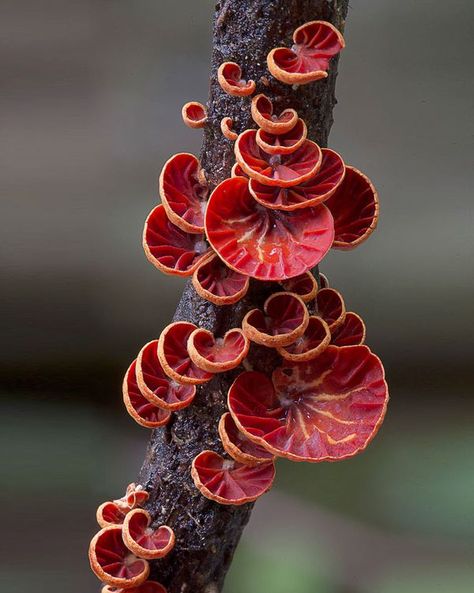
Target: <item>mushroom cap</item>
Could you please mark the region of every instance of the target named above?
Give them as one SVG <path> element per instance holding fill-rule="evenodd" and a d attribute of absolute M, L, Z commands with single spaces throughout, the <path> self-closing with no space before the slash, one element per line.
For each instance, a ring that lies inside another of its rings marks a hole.
<path fill-rule="evenodd" d="M 175 536 L 173 530 L 169 527 L 164 525 L 157 528 L 150 527 L 151 523 L 151 517 L 149 513 L 143 509 L 133 509 L 126 517 L 123 524 L 122 533 L 123 542 L 131 552 L 137 556 L 148 560 L 162 558 L 168 554 L 174 546 L 175 542 Z"/>
<path fill-rule="evenodd" d="M 136 374 L 138 386 L 143 396 L 153 404 L 166 410 L 175 410 L 182 409 L 190 405 L 194 399 L 196 392 L 196 387 L 193 385 L 185 385 L 178 383 L 169 377 L 164 371 L 158 356 L 158 340 L 153 340 L 145 345 L 140 352 L 137 358 L 136 365 Z"/>
<path fill-rule="evenodd" d="M 185 104 L 182 109 L 182 114 L 183 122 L 189 127 L 195 129 L 203 128 L 207 121 L 207 111 L 205 106 L 199 102 L 192 101 Z"/>
<path fill-rule="evenodd" d="M 224 136 L 230 141 L 234 141 L 238 138 L 238 134 L 233 129 L 233 121 L 231 117 L 223 117 L 220 124 L 221 130 Z"/>
<path fill-rule="evenodd" d="M 290 154 L 280 155 L 269 154 L 259 147 L 256 140 L 257 130 L 249 129 L 240 134 L 234 146 L 236 160 L 250 177 L 266 185 L 282 187 L 290 187 L 303 183 L 315 175 L 321 166 L 322 158 L 322 152 L 320 148 L 315 142 L 305 139 L 301 146 Z"/>
<path fill-rule="evenodd" d="M 89 547 L 89 559 L 92 570 L 97 577 L 108 585 L 128 589 L 141 584 L 147 579 L 150 571 L 149 564 L 146 560 L 135 557 L 125 545 L 122 538 L 122 526 L 111 526 L 103 529 L 96 534 L 92 540 Z"/>
<path fill-rule="evenodd" d="M 290 344 L 303 335 L 309 320 L 309 315 L 305 304 L 301 298 L 295 294 L 286 292 L 279 292 L 272 295 L 265 301 L 263 313 L 260 309 L 253 309 L 246 314 L 242 322 L 242 328 L 246 336 L 251 340 L 259 344 L 269 347 L 278 347 Z"/>
<path fill-rule="evenodd" d="M 248 175 L 246 174 L 238 163 L 235 163 L 232 167 L 231 172 L 231 176 L 232 178 L 237 177 L 242 177 L 248 179 Z"/>
<path fill-rule="evenodd" d="M 96 516 L 97 522 L 101 528 L 116 525 L 122 525 L 124 519 L 129 509 L 123 508 L 114 501 L 108 501 L 101 504 L 98 508 L 96 512 Z"/>
<path fill-rule="evenodd" d="M 261 372 L 243 372 L 235 381 L 229 390 L 228 399 L 229 410 L 239 429 L 250 439 L 275 455 L 298 461 L 317 462 L 327 460 L 333 461 L 351 457 L 365 448 L 377 432 L 384 418 L 388 400 L 388 390 L 381 361 L 365 346 L 355 346 L 345 347 L 329 346 L 322 354 L 309 362 L 301 363 L 286 362 L 274 371 L 271 379 Z"/>
<path fill-rule="evenodd" d="M 298 118 L 297 122 L 292 129 L 284 134 L 277 135 L 266 132 L 262 129 L 258 130 L 256 136 L 256 143 L 263 151 L 269 154 L 290 154 L 302 146 L 307 136 L 307 128 L 304 120 Z"/>
<path fill-rule="evenodd" d="M 249 192 L 247 179 L 235 177 L 226 180 L 218 185 L 211 195 L 206 212 L 205 225 L 208 240 L 221 259 L 232 269 L 257 279 L 279 281 L 302 274 L 319 263 L 329 250 L 333 242 L 333 229 L 332 218 L 329 211 L 324 205 L 292 212 L 283 212 L 266 209 L 256 202 Z"/>
<path fill-rule="evenodd" d="M 142 394 L 138 386 L 136 375 L 136 359 L 131 364 L 126 373 L 123 382 L 123 398 L 126 409 L 132 418 L 140 425 L 147 428 L 156 428 L 165 425 L 171 417 L 171 413 L 149 402 Z"/>
<path fill-rule="evenodd" d="M 218 81 L 222 89 L 227 93 L 233 96 L 237 96 L 241 97 L 251 95 L 255 90 L 255 82 L 251 80 L 247 81 L 242 78 L 242 71 L 240 66 L 234 62 L 224 62 L 219 66 L 218 73 Z"/>
<path fill-rule="evenodd" d="M 332 150 L 323 147 L 321 166 L 318 172 L 312 177 L 303 183 L 290 187 L 282 187 L 266 185 L 255 179 L 250 179 L 250 191 L 254 198 L 265 207 L 280 210 L 288 211 L 315 206 L 324 202 L 331 197 L 343 181 L 345 173 L 345 165 L 339 154 Z"/>
<path fill-rule="evenodd" d="M 254 466 L 250 466 L 231 460 L 226 459 L 214 452 L 206 450 L 202 452 L 193 460 L 191 472 L 195 485 L 206 498 L 225 505 L 241 505 L 255 500 L 271 488 L 275 474 L 275 469 L 273 461 Z"/>
<path fill-rule="evenodd" d="M 204 215 L 208 191 L 207 185 L 203 184 L 200 174 L 201 167 L 199 161 L 194 155 L 187 153 L 178 153 L 171 157 L 164 165 L 159 178 L 159 193 L 168 218 L 170 222 L 186 233 L 197 234 L 202 234 L 204 225 Z"/>
<path fill-rule="evenodd" d="M 235 328 L 228 330 L 222 338 L 215 338 L 211 331 L 201 328 L 197 328 L 190 335 L 188 339 L 187 348 L 190 357 L 195 365 L 205 371 L 212 373 L 224 372 L 238 367 L 247 355 L 250 344 L 248 339 L 240 328 Z"/>
<path fill-rule="evenodd" d="M 249 466 L 253 466 L 273 460 L 274 456 L 267 450 L 251 441 L 242 433 L 238 429 L 230 413 L 226 412 L 221 417 L 218 427 L 219 435 L 223 446 L 226 452 L 236 461 Z"/>
<path fill-rule="evenodd" d="M 164 372 L 172 379 L 183 384 L 195 385 L 204 383 L 210 380 L 214 375 L 197 367 L 190 357 L 187 347 L 189 337 L 193 331 L 198 328 L 195 324 L 182 321 L 169 324 L 163 331 L 160 337 L 158 347 L 158 356 Z"/>
<path fill-rule="evenodd" d="M 294 44 L 291 49 L 282 47 L 271 50 L 267 57 L 268 69 L 274 77 L 286 84 L 304 84 L 327 77 L 327 71 L 329 67 L 329 60 L 343 49 L 345 45 L 344 39 L 340 32 L 330 23 L 323 21 L 311 21 L 297 28 L 293 35 Z"/>
<path fill-rule="evenodd" d="M 198 265 L 210 257 L 212 253 L 207 244 L 203 235 L 199 234 L 188 233 L 179 228 L 168 219 L 164 206 L 161 204 L 153 209 L 146 220 L 143 235 L 143 246 L 147 258 L 153 265 L 166 274 L 180 276 L 191 276 Z"/>
<path fill-rule="evenodd" d="M 233 304 L 237 302 L 243 298 L 247 292 L 249 287 L 249 277 L 229 268 L 215 253 L 210 259 L 204 262 L 196 269 L 193 275 L 193 285 L 197 293 L 203 298 L 219 306 Z"/>
<path fill-rule="evenodd" d="M 318 291 L 316 297 L 317 315 L 321 317 L 327 324 L 332 332 L 343 323 L 346 315 L 346 310 L 344 300 L 341 294 L 336 290 L 332 288 L 323 288 Z"/>
<path fill-rule="evenodd" d="M 126 493 L 124 498 L 127 505 L 130 510 L 145 503 L 149 499 L 149 494 L 144 488 L 141 484 L 137 484 L 133 482 L 127 486 Z"/>
<path fill-rule="evenodd" d="M 311 302 L 315 297 L 319 288 L 316 279 L 310 270 L 300 275 L 280 282 L 283 289 L 287 292 L 293 293 L 297 295 L 306 303 Z"/>
<path fill-rule="evenodd" d="M 353 312 L 347 312 L 343 323 L 332 332 L 331 344 L 341 347 L 356 345 L 361 345 L 364 343 L 366 336 L 366 328 L 364 322 L 360 316 Z"/>
<path fill-rule="evenodd" d="M 317 357 L 327 348 L 331 341 L 331 334 L 328 325 L 322 318 L 315 316 L 310 316 L 308 324 L 305 331 L 296 341 L 289 345 L 277 349 L 280 355 L 287 360 L 294 362 L 304 362 Z"/>
<path fill-rule="evenodd" d="M 251 114 L 253 119 L 261 129 L 270 134 L 278 135 L 288 133 L 296 124 L 298 120 L 298 113 L 293 109 L 286 109 L 281 112 L 279 116 L 274 115 L 273 110 L 273 103 L 265 94 L 260 94 L 253 97 L 251 104 Z"/>
<path fill-rule="evenodd" d="M 379 216 L 379 203 L 378 194 L 373 184 L 364 174 L 354 167 L 347 166 L 344 180 L 333 195 L 326 201 L 326 205 L 332 212 L 334 218 L 335 234 L 333 248 L 343 250 L 349 250 L 353 249 L 365 241 L 376 228 Z"/>

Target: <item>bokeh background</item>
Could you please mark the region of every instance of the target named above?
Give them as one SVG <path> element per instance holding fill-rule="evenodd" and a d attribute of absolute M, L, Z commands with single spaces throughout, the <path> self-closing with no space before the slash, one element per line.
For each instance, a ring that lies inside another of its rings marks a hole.
<path fill-rule="evenodd" d="M 2 543 L 0 589 L 12 593 L 39 591 L 79 593 L 97 590 L 87 564 L 86 545 L 95 528 L 94 515 L 97 503 L 119 494 L 137 474 L 149 434 L 131 421 L 121 408 L 120 384 L 124 370 L 143 343 L 157 336 L 172 315 L 184 283 L 161 276 L 143 257 L 140 237 L 144 218 L 156 201 L 156 178 L 162 164 L 174 151 L 198 151 L 202 135 L 181 125 L 180 108 L 188 100 L 206 101 L 213 1 L 180 0 L 49 0 L 28 3 L 8 0 L 0 8 L 2 93 L 0 100 L 2 152 L 1 229 L 1 303 L 2 485 L 0 492 Z M 354 253 L 332 253 L 321 268 L 343 292 L 349 307 L 366 318 L 369 345 L 385 360 L 392 397 L 388 417 L 374 444 L 360 457 L 342 463 L 314 465 L 280 463 L 276 488 L 258 503 L 228 578 L 225 593 L 471 593 L 474 589 L 474 553 L 473 301 L 474 297 L 472 179 L 473 137 L 472 31 L 474 5 L 470 0 L 352 0 L 346 30 L 347 48 L 341 57 L 337 107 L 330 145 L 371 176 L 381 195 L 382 217 L 377 233 Z"/>

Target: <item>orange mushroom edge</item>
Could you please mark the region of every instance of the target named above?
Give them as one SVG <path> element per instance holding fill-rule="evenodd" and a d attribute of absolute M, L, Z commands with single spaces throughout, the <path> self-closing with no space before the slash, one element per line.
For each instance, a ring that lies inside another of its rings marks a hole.
<path fill-rule="evenodd" d="M 218 427 L 219 435 L 223 446 L 226 453 L 236 461 L 251 466 L 253 466 L 270 461 L 274 459 L 274 455 L 262 447 L 252 442 L 242 433 L 238 429 L 230 413 L 226 412 L 221 417 Z"/>
<path fill-rule="evenodd" d="M 205 261 L 197 267 L 193 275 L 192 282 L 196 291 L 202 298 L 220 306 L 234 304 L 243 298 L 247 292 L 249 287 L 249 277 L 230 268 L 215 254 L 211 258 Z"/>
<path fill-rule="evenodd" d="M 281 281 L 280 284 L 285 291 L 293 293 L 299 296 L 303 302 L 308 303 L 315 299 L 318 289 L 318 284 L 313 274 L 309 270 L 301 275 Z"/>
<path fill-rule="evenodd" d="M 125 544 L 130 551 L 138 557 L 149 560 L 162 558 L 168 554 L 173 548 L 175 544 L 175 536 L 173 531 L 170 527 L 163 525 L 157 528 L 151 527 L 152 520 L 150 515 L 145 509 L 133 509 L 125 518 L 122 529 L 122 537 Z"/>
<path fill-rule="evenodd" d="M 248 338 L 241 329 L 235 328 L 228 330 L 222 338 L 215 338 L 212 332 L 201 328 L 197 328 L 190 334 L 187 344 L 187 350 L 192 361 L 198 368 L 211 373 L 216 373 L 228 371 L 239 366 L 248 354 L 250 344 Z"/>
<path fill-rule="evenodd" d="M 238 138 L 238 134 L 234 131 L 233 126 L 233 122 L 232 118 L 228 117 L 223 117 L 220 124 L 221 130 L 223 135 L 230 141 L 234 141 Z"/>
<path fill-rule="evenodd" d="M 185 125 L 191 128 L 196 129 L 202 128 L 206 125 L 207 119 L 207 112 L 206 107 L 199 102 L 194 101 L 185 103 L 182 109 L 182 118 Z"/>
<path fill-rule="evenodd" d="M 262 130 L 268 134 L 279 135 L 289 133 L 296 125 L 298 121 L 298 114 L 294 109 L 290 108 L 285 109 L 277 117 L 273 112 L 273 103 L 265 94 L 259 94 L 252 98 L 251 107 L 251 115 L 253 120 Z"/>
<path fill-rule="evenodd" d="M 224 91 L 230 95 L 234 96 L 243 97 L 251 95 L 255 92 L 256 85 L 252 79 L 247 81 L 242 78 L 242 71 L 240 66 L 234 62 L 224 62 L 219 66 L 217 75 L 219 84 Z"/>

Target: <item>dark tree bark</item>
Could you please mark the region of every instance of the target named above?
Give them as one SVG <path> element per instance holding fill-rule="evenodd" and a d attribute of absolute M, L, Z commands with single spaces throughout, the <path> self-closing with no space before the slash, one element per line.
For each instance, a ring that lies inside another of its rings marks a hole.
<path fill-rule="evenodd" d="M 253 504 L 236 507 L 220 505 L 204 498 L 196 489 L 190 475 L 190 466 L 194 457 L 204 449 L 223 452 L 216 428 L 220 417 L 226 409 L 226 396 L 229 385 L 239 370 L 218 376 L 198 390 L 198 394 L 192 406 L 175 414 L 167 427 L 153 431 L 143 466 L 138 479 L 151 493 L 147 507 L 157 524 L 166 523 L 174 529 L 177 539 L 174 551 L 164 559 L 153 563 L 152 576 L 167 586 L 169 593 L 217 593 L 222 590 L 223 582 L 242 532 L 250 516 Z M 288 106 L 294 107 L 307 124 L 310 138 L 325 147 L 333 120 L 332 111 L 336 101 L 334 93 L 338 59 L 333 60 L 327 79 L 294 89 L 273 79 L 266 68 L 266 56 L 273 47 L 290 44 L 293 29 L 307 21 L 319 19 L 330 21 L 343 31 L 349 0 L 224 0 L 216 5 L 214 25 L 210 92 L 208 104 L 208 123 L 205 129 L 201 158 L 211 188 L 227 177 L 234 162 L 233 143 L 225 139 L 220 130 L 220 121 L 225 116 L 232 117 L 237 132 L 255 126 L 250 117 L 250 98 L 237 98 L 224 94 L 217 82 L 216 70 L 223 61 L 234 61 L 241 65 L 246 78 L 256 80 L 258 92 L 263 92 L 273 100 L 277 112 Z M 240 327 L 242 318 L 249 309 L 259 305 L 272 289 L 271 285 L 254 282 L 246 298 L 236 305 L 219 308 L 201 299 L 188 283 L 175 314 L 174 320 L 188 320 L 221 336 L 230 327 Z M 261 347 L 253 347 L 248 358 L 256 370 L 265 370 L 274 363 L 273 352 Z"/>

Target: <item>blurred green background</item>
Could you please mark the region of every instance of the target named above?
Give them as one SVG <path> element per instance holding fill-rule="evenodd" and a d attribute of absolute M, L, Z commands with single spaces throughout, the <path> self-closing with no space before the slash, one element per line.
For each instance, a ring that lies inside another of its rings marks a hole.
<path fill-rule="evenodd" d="M 2 139 L 1 218 L 2 404 L 0 508 L 4 547 L 0 561 L 0 589 L 12 593 L 28 591 L 83 593 L 98 588 L 86 561 L 86 546 L 95 528 L 95 506 L 119 493 L 137 475 L 149 434 L 131 421 L 121 408 L 120 384 L 123 371 L 144 342 L 157 336 L 172 315 L 184 283 L 161 276 L 143 257 L 140 238 L 144 218 L 156 201 L 156 178 L 163 161 L 176 151 L 199 151 L 200 133 L 183 127 L 179 111 L 185 101 L 207 99 L 212 2 L 184 0 L 46 0 L 40 3 L 6 0 L 0 9 L 2 93 L 0 98 Z M 376 440 L 362 456 L 342 463 L 313 465 L 280 462 L 276 487 L 257 504 L 227 581 L 226 593 L 472 593 L 474 589 L 474 550 L 473 311 L 474 307 L 472 177 L 473 138 L 472 29 L 474 6 L 469 0 L 377 0 L 352 0 L 346 31 L 347 48 L 341 59 L 331 146 L 372 178 L 381 195 L 382 216 L 379 228 L 369 242 L 353 253 L 332 253 L 321 268 L 344 293 L 348 306 L 366 318 L 369 344 L 385 361 L 392 399 L 387 420 Z"/>

